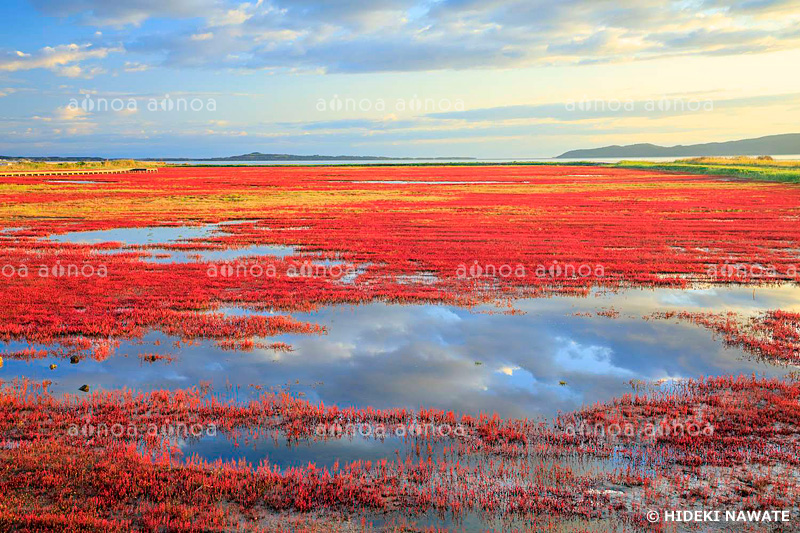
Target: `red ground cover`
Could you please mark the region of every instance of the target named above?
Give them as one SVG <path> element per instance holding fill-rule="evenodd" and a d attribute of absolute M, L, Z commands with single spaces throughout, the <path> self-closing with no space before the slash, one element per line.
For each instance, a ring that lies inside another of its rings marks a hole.
<path fill-rule="evenodd" d="M 173 168 L 154 173 L 104 176 L 92 183 L 55 183 L 43 177 L 0 177 L 0 340 L 37 344 L 2 355 L 19 359 L 109 357 L 121 339 L 140 338 L 155 328 L 186 342 L 212 338 L 225 349 L 246 350 L 258 345 L 289 351 L 291 346 L 256 340 L 283 332 L 324 333 L 320 325 L 296 321 L 290 314 L 322 305 L 371 301 L 473 303 L 529 295 L 585 295 L 592 287 L 685 287 L 693 283 L 773 283 L 799 280 L 795 262 L 800 254 L 800 188 L 790 185 L 584 166 Z M 278 513 L 330 513 L 437 512 L 458 517 L 470 512 L 526 520 L 536 513 L 584 521 L 607 518 L 647 531 L 661 526 L 646 522 L 646 508 L 718 506 L 794 509 L 798 500 L 798 381 L 721 377 L 676 384 L 562 416 L 552 428 L 527 420 L 464 417 L 456 413 L 358 410 L 316 405 L 284 395 L 269 395 L 248 404 L 221 403 L 197 389 L 141 394 L 118 391 L 63 398 L 48 395 L 45 384 L 5 383 L 0 391 L 0 529 L 144 530 L 275 529 L 264 521 Z M 415 453 L 385 461 L 279 470 L 268 464 L 176 462 L 173 449 L 158 438 L 141 436 L 146 425 L 171 422 L 214 424 L 232 436 L 275 436 L 314 440 L 319 423 L 404 423 L 417 421 L 464 425 L 466 436 L 419 442 Z M 726 341 L 771 358 L 797 362 L 798 315 L 774 310 L 743 325 L 721 315 L 674 315 L 724 333 Z M 133 246 L 117 242 L 57 243 L 50 238 L 66 232 L 197 225 L 222 223 L 207 237 Z M 569 432 L 577 427 L 671 427 L 691 420 L 714 433 L 602 436 Z M 137 437 L 73 434 L 70 427 L 87 423 L 135 425 Z M 170 262 L 171 253 L 197 254 L 245 250 L 241 258 Z M 294 255 L 270 258 L 247 247 L 269 245 L 295 246 Z M 277 310 L 282 314 L 237 316 L 220 312 L 225 306 Z M 605 461 L 612 469 L 585 473 L 568 465 L 589 459 Z M 333 516 L 326 514 L 313 527 L 324 529 Z M 613 319 L 614 309 L 599 312 Z"/>
<path fill-rule="evenodd" d="M 269 307 L 289 312 L 325 304 L 376 300 L 469 302 L 527 294 L 584 294 L 591 286 L 683 286 L 696 280 L 732 283 L 798 280 L 795 264 L 800 246 L 800 188 L 782 184 L 749 182 L 608 168 L 573 166 L 458 167 L 349 167 L 171 168 L 145 174 L 118 174 L 90 184 L 55 183 L 44 177 L 0 177 L 0 263 L 3 267 L 0 313 L 0 338 L 47 342 L 78 337 L 97 338 L 138 336 L 152 327 L 187 338 L 235 339 L 284 331 L 319 331 L 313 324 L 297 324 L 288 317 L 234 319 L 209 312 L 222 306 Z M 296 254 L 285 258 L 242 257 L 235 261 L 160 263 L 151 261 L 165 251 L 118 243 L 68 244 L 51 242 L 46 237 L 67 232 L 136 227 L 196 225 L 232 221 L 205 238 L 170 243 L 165 247 L 189 253 L 276 244 L 296 247 Z"/>
<path fill-rule="evenodd" d="M 430 511 L 458 518 L 468 511 L 505 520 L 532 520 L 537 514 L 564 519 L 614 519 L 633 528 L 659 529 L 646 518 L 647 509 L 793 509 L 800 496 L 799 464 L 800 382 L 721 377 L 687 382 L 618 399 L 558 418 L 552 426 L 530 420 L 506 420 L 485 416 L 476 418 L 433 409 L 416 411 L 339 408 L 315 404 L 283 394 L 268 393 L 249 403 L 222 402 L 198 389 L 137 394 L 129 391 L 98 392 L 82 397 L 54 398 L 42 386 L 27 382 L 5 383 L 0 390 L 0 428 L 4 450 L 0 457 L 0 524 L 5 528 L 51 528 L 68 525 L 76 529 L 208 531 L 234 528 L 256 529 L 266 516 L 279 512 L 391 513 L 401 508 L 406 519 Z M 211 425 L 237 439 L 283 437 L 303 441 L 348 437 L 316 429 L 350 424 L 393 427 L 412 424 L 463 428 L 450 434 L 424 433 L 412 439 L 411 451 L 389 459 L 280 470 L 266 461 L 254 466 L 241 461 L 208 463 L 196 457 L 182 462 L 175 460 L 174 440 L 149 428 Z M 591 458 L 608 463 L 605 469 L 580 468 Z"/>

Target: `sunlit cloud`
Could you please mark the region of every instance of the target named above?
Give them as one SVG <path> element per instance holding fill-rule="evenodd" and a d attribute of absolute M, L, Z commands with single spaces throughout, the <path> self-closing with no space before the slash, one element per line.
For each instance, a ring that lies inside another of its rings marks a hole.
<path fill-rule="evenodd" d="M 321 70 L 325 72 L 358 72 L 435 70 L 608 62 L 685 55 L 724 55 L 800 48 L 795 2 L 697 1 L 690 9 L 685 2 L 652 0 L 613 2 L 589 0 L 570 0 L 556 3 L 539 0 L 418 2 L 399 0 L 383 0 L 364 3 L 280 0 L 237 3 L 214 0 L 141 0 L 120 4 L 89 0 L 68 3 L 40 0 L 35 3 L 44 13 L 78 17 L 97 26 L 141 23 L 152 18 L 195 18 L 202 21 L 194 32 L 187 35 L 180 31 L 136 34 L 129 42 L 133 48 L 165 57 L 165 64 L 208 68 Z"/>
<path fill-rule="evenodd" d="M 35 53 L 27 53 L 20 51 L 11 52 L 0 58 L 0 71 L 12 72 L 36 69 L 48 69 L 60 75 L 70 77 L 91 77 L 103 71 L 101 67 L 82 68 L 79 63 L 88 60 L 106 58 L 110 53 L 123 52 L 122 48 L 96 48 L 89 44 L 72 44 L 45 47 Z"/>

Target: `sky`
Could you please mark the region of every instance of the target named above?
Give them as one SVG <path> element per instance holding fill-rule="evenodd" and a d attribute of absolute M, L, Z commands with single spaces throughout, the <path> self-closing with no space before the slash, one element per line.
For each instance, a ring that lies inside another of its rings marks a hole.
<path fill-rule="evenodd" d="M 254 152 L 303 154 L 505 158 L 550 157 L 571 149 L 643 142 L 667 145 L 713 142 L 800 131 L 800 0 L 559 0 L 352 0 L 260 0 L 249 2 L 213 0 L 3 0 L 0 11 L 4 26 L 0 39 L 0 154 L 13 156 L 212 157 Z"/>

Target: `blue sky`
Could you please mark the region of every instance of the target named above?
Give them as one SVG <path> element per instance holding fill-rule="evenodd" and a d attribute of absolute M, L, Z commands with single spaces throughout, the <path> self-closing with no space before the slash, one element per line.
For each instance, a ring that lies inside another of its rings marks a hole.
<path fill-rule="evenodd" d="M 603 0 L 317 1 L 313 0 L 233 2 L 222 0 L 5 0 L 0 11 L 5 22 L 0 47 L 0 155 L 209 156 L 254 152 L 412 156 L 548 157 L 573 148 L 640 142 L 671 144 L 717 141 L 799 131 L 800 105 L 800 1 L 792 0 L 607 1 Z"/>

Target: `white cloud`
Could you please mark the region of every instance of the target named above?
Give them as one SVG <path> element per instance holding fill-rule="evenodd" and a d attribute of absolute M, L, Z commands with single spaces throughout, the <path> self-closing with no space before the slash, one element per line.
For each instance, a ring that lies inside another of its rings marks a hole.
<path fill-rule="evenodd" d="M 35 6 L 48 15 L 77 17 L 84 22 L 101 26 L 136 25 L 153 18 L 202 19 L 192 33 L 183 28 L 151 35 L 134 35 L 132 44 L 147 53 L 166 58 L 165 63 L 174 66 L 265 70 L 345 72 L 398 71 L 511 67 L 542 64 L 573 64 L 621 61 L 679 55 L 734 54 L 800 48 L 800 11 L 795 0 L 627 0 L 484 0 L 441 0 L 434 2 L 419 0 L 375 0 L 368 2 L 336 0 L 279 0 L 248 2 L 233 0 L 130 0 L 122 3 L 105 0 L 33 0 Z"/>
<path fill-rule="evenodd" d="M 124 65 L 124 72 L 142 72 L 150 69 L 149 65 L 137 62 L 132 62 L 126 61 Z"/>
<path fill-rule="evenodd" d="M 230 10 L 224 11 L 209 18 L 209 23 L 214 26 L 238 25 L 242 24 L 251 18 L 252 14 L 248 13 L 246 9 L 232 9 Z"/>
<path fill-rule="evenodd" d="M 567 0 L 555 3 L 549 0 L 442 1 L 432 4 L 402 0 L 378 0 L 371 2 L 326 2 L 314 0 L 276 1 L 268 3 L 217 4 L 203 15 L 206 24 L 190 34 L 176 32 L 137 39 L 136 46 L 140 51 L 166 57 L 166 63 L 172 66 L 298 71 L 354 72 L 489 68 L 499 68 L 552 63 L 566 64 L 622 61 L 679 55 L 732 54 L 800 48 L 800 33 L 796 29 L 797 17 L 787 16 L 777 2 L 697 1 L 690 9 L 685 2 L 653 0 L 625 1 Z"/>
<path fill-rule="evenodd" d="M 85 120 L 89 115 L 89 113 L 80 107 L 76 106 L 64 106 L 56 109 L 54 116 L 55 119 L 65 121 L 70 121 Z"/>
<path fill-rule="evenodd" d="M 78 65 L 67 65 L 69 66 L 58 67 L 51 70 L 57 74 L 65 77 L 90 79 L 98 75 L 106 72 L 106 70 L 101 67 L 96 66 L 85 68 Z"/>
<path fill-rule="evenodd" d="M 555 338 L 561 345 L 555 355 L 554 360 L 559 367 L 569 371 L 601 375 L 617 375 L 626 376 L 631 374 L 631 370 L 616 366 L 613 362 L 613 352 L 610 348 L 602 346 L 584 345 L 571 340 L 560 337 Z"/>
<path fill-rule="evenodd" d="M 0 58 L 0 71 L 11 72 L 43 68 L 51 70 L 57 74 L 69 77 L 91 77 L 102 72 L 101 67 L 92 67 L 84 70 L 78 63 L 92 59 L 101 59 L 107 57 L 110 53 L 121 52 L 123 48 L 93 48 L 91 44 L 72 44 L 45 47 L 34 54 L 27 54 L 18 51 Z"/>
<path fill-rule="evenodd" d="M 509 376 L 513 376 L 514 372 L 521 369 L 519 366 L 515 366 L 505 365 L 506 366 L 501 366 L 498 370 L 499 373 L 502 373 Z"/>
<path fill-rule="evenodd" d="M 29 128 L 26 134 L 39 136 L 53 134 L 61 136 L 66 135 L 84 135 L 92 133 L 98 125 L 90 120 L 91 115 L 82 108 L 75 106 L 63 106 L 56 109 L 50 116 L 34 116 L 30 119 L 45 124 L 48 128 Z"/>

